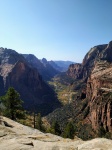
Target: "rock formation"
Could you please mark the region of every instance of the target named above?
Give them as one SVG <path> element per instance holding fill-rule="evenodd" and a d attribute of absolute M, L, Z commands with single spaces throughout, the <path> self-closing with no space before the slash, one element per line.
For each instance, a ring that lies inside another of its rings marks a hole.
<path fill-rule="evenodd" d="M 82 77 L 82 65 L 77 63 L 75 64 L 71 64 L 68 69 L 67 74 L 69 76 L 74 79 L 81 79 Z"/>
<path fill-rule="evenodd" d="M 90 119 L 92 123 L 92 127 L 95 129 L 97 129 L 101 126 L 108 132 L 112 132 L 112 64 L 111 64 L 107 62 L 101 61 L 96 63 L 94 68 L 89 78 L 88 77 L 87 86 L 87 98 L 91 101 L 89 102 L 90 108 Z"/>
<path fill-rule="evenodd" d="M 101 45 L 93 47 L 86 55 L 80 68 L 80 71 L 82 66 L 82 79 L 87 79 L 87 83 L 86 96 L 89 101 L 90 112 L 89 116 L 92 124 L 92 128 L 95 130 L 102 126 L 108 132 L 112 132 L 112 96 L 111 98 L 112 92 L 112 41 L 108 43 L 110 44 Z M 74 75 L 78 76 L 76 71 L 75 70 Z M 79 71 L 79 75 L 81 74 Z"/>
<path fill-rule="evenodd" d="M 69 139 L 65 139 L 61 137 L 47 133 L 43 133 L 36 129 L 31 128 L 20 124 L 9 119 L 5 117 L 0 116 L 0 149 L 3 150 L 96 150 L 94 149 L 101 150 L 111 150 L 112 148 L 112 141 L 107 139 L 101 138 L 101 139 L 99 138 L 88 141 L 83 141 L 80 139 L 76 137 L 73 140 Z"/>

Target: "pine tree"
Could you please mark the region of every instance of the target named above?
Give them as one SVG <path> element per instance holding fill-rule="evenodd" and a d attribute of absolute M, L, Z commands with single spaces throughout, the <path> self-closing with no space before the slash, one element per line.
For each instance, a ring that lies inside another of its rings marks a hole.
<path fill-rule="evenodd" d="M 42 123 L 41 114 L 39 112 L 38 115 L 36 117 L 35 122 L 36 120 L 35 128 L 41 130 L 42 130 Z"/>
<path fill-rule="evenodd" d="M 12 119 L 13 120 L 15 120 L 17 118 L 21 118 L 23 115 L 22 111 L 23 112 L 22 102 L 23 103 L 21 99 L 20 100 L 20 96 L 18 92 L 12 87 L 10 87 L 7 92 L 6 95 L 2 96 L 1 99 L 1 100 L 5 107 L 4 111 L 4 115 Z"/>
<path fill-rule="evenodd" d="M 54 121 L 51 126 L 51 130 L 54 134 L 58 135 L 62 134 L 61 133 L 60 127 L 57 121 Z"/>
<path fill-rule="evenodd" d="M 100 126 L 98 132 L 98 136 L 100 137 L 104 137 L 106 133 L 106 131 L 103 126 Z"/>
<path fill-rule="evenodd" d="M 69 138 L 73 139 L 74 137 L 75 130 L 73 125 L 70 121 L 66 126 L 63 133 L 63 137 L 65 138 Z"/>

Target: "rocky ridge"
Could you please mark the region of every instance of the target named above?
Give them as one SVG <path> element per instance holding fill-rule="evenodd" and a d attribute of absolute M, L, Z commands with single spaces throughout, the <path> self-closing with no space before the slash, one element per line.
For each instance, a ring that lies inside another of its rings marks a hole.
<path fill-rule="evenodd" d="M 65 139 L 61 137 L 47 133 L 43 133 L 36 129 L 31 128 L 20 124 L 9 119 L 5 117 L 0 116 L 0 149 L 3 150 L 30 150 L 53 150 L 93 150 L 112 150 L 112 141 L 107 139 L 102 138 L 98 138 L 88 141 L 83 141 L 80 139 L 76 137 L 73 140 L 69 139 Z"/>

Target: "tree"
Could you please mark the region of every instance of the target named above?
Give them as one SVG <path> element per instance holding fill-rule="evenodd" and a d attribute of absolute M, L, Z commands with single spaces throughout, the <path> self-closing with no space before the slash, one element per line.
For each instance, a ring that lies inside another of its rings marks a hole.
<path fill-rule="evenodd" d="M 12 87 L 10 87 L 7 92 L 6 95 L 2 96 L 1 99 L 1 100 L 5 107 L 4 111 L 4 115 L 12 119 L 12 120 L 16 120 L 15 119 L 20 117 L 20 118 L 24 115 L 22 114 L 23 110 L 22 104 L 23 102 L 20 98 L 20 96 L 18 92 Z"/>
<path fill-rule="evenodd" d="M 98 130 L 98 136 L 101 137 L 105 137 L 106 131 L 103 126 L 100 126 Z"/>
<path fill-rule="evenodd" d="M 36 120 L 35 122 L 36 118 L 36 115 L 34 110 L 33 117 L 33 123 L 34 129 L 36 125 Z"/>
<path fill-rule="evenodd" d="M 73 139 L 74 137 L 75 130 L 73 125 L 70 121 L 66 126 L 63 133 L 63 137 L 65 138 L 69 138 Z"/>
<path fill-rule="evenodd" d="M 36 120 L 35 128 L 41 130 L 42 130 L 42 123 L 41 114 L 39 112 L 38 115 L 36 117 L 35 122 Z"/>
<path fill-rule="evenodd" d="M 51 130 L 54 134 L 58 135 L 62 134 L 61 133 L 60 127 L 57 121 L 54 121 L 51 126 Z"/>

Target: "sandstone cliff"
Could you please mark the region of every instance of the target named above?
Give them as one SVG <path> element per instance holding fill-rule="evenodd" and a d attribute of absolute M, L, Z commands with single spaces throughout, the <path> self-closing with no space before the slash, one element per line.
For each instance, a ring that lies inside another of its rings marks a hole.
<path fill-rule="evenodd" d="M 112 42 L 109 42 L 109 44 L 101 45 L 93 47 L 86 55 L 83 61 L 82 66 L 82 72 L 83 76 L 82 79 L 87 79 L 87 85 L 86 94 L 86 98 L 89 100 L 88 105 L 90 107 L 89 118 L 91 122 L 92 126 L 92 127 L 94 130 L 98 130 L 101 126 L 102 127 L 107 131 L 105 132 L 112 132 L 112 96 L 111 98 L 112 92 Z"/>
<path fill-rule="evenodd" d="M 67 74 L 69 76 L 72 78 L 77 79 L 81 79 L 82 77 L 82 66 L 83 65 L 79 64 L 75 63 L 77 64 L 71 64 L 68 69 Z"/>
<path fill-rule="evenodd" d="M 90 77 L 88 78 L 87 85 L 87 97 L 90 101 L 89 100 L 90 110 L 90 118 L 92 125 L 93 129 L 95 129 L 95 130 L 102 126 L 108 132 L 112 132 L 112 64 L 111 64 L 107 62 L 101 61 L 103 62 L 98 62 L 96 63 L 94 68 L 92 72 Z"/>

